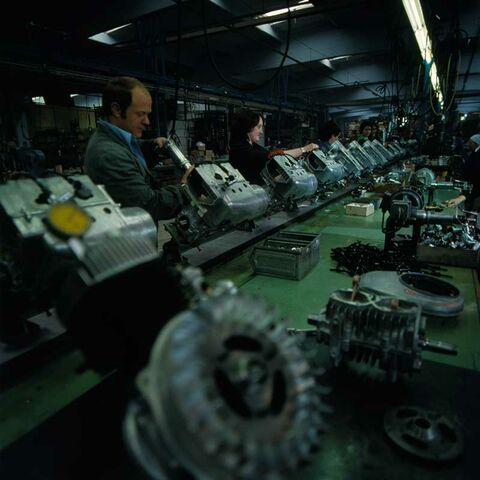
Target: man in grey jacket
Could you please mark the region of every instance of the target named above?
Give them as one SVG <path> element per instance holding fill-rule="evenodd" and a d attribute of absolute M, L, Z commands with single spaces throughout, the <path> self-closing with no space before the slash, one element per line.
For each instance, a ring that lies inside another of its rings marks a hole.
<path fill-rule="evenodd" d="M 144 208 L 156 222 L 161 219 L 174 218 L 184 204 L 181 186 L 173 185 L 158 189 L 154 187 L 153 177 L 147 166 L 142 149 L 148 143 L 155 143 L 163 148 L 166 139 L 160 136 L 154 140 L 140 140 L 146 127 L 150 124 L 149 115 L 152 110 L 152 100 L 149 92 L 141 82 L 131 77 L 116 77 L 109 81 L 103 94 L 102 105 L 106 120 L 99 120 L 97 129 L 88 143 L 85 158 L 85 171 L 95 183 L 104 185 L 113 200 L 126 207 L 133 206 Z M 182 183 L 186 182 L 186 175 L 183 176 Z"/>

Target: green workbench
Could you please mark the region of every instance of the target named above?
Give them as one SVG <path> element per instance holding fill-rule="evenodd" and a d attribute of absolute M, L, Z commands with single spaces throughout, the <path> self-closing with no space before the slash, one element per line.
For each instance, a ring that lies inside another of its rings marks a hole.
<path fill-rule="evenodd" d="M 455 343 L 460 351 L 457 357 L 423 353 L 424 364 L 421 372 L 410 377 L 405 376 L 394 385 L 384 384 L 382 372 L 359 365 L 349 365 L 327 370 L 322 382 L 334 388 L 327 401 L 335 410 L 327 419 L 331 429 L 322 436 L 322 446 L 313 463 L 293 478 L 339 480 L 362 479 L 473 479 L 472 472 L 476 471 L 476 439 L 480 434 L 480 373 L 480 329 L 476 290 L 476 273 L 472 269 L 448 267 L 446 272 L 465 298 L 465 310 L 457 319 L 440 322 L 429 322 L 426 334 L 433 339 Z M 127 462 L 124 453 L 119 459 L 120 426 L 111 426 L 122 414 L 126 393 L 125 386 L 112 375 L 102 378 L 90 371 L 82 371 L 83 357 L 76 351 L 58 357 L 0 392 L 0 474 L 2 479 L 113 478 L 144 478 L 132 472 L 130 467 L 118 467 Z M 288 230 L 320 233 L 320 262 L 303 280 L 295 281 L 252 274 L 249 258 L 252 247 L 205 274 L 211 284 L 220 279 L 231 279 L 243 291 L 260 297 L 277 307 L 290 327 L 305 328 L 308 315 L 317 312 L 326 305 L 330 293 L 337 289 L 351 286 L 351 280 L 347 275 L 333 271 L 330 250 L 360 240 L 382 247 L 383 235 L 380 230 L 381 212 L 368 217 L 346 216 L 344 206 L 351 198 L 345 198 L 318 211 L 305 220 L 289 225 Z M 410 404 L 436 409 L 451 416 L 465 427 L 465 453 L 459 461 L 442 467 L 427 465 L 402 453 L 389 442 L 382 428 L 383 415 L 388 406 Z M 306 347 L 316 363 L 328 366 L 328 352 L 326 347 L 309 343 Z M 104 449 L 109 433 L 115 437 L 110 443 L 118 448 Z M 103 464 L 92 473 L 94 461 L 89 457 L 102 459 Z M 114 403 L 118 416 L 110 417 L 109 401 Z M 91 442 L 93 437 L 97 439 L 85 450 L 85 441 Z M 92 415 L 92 404 L 98 410 Z"/>

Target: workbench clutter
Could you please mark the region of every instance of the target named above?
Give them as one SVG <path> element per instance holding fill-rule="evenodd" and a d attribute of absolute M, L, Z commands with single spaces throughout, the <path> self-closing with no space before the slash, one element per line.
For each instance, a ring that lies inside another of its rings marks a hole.
<path fill-rule="evenodd" d="M 373 214 L 375 209 L 373 203 L 367 203 L 353 202 L 345 205 L 346 214 L 350 215 L 363 216 L 368 216 Z"/>
<path fill-rule="evenodd" d="M 252 266 L 254 273 L 295 280 L 300 280 L 307 275 L 319 261 L 320 234 L 289 231 L 281 231 L 267 239 L 260 245 L 254 248 L 250 257 L 250 262 Z"/>

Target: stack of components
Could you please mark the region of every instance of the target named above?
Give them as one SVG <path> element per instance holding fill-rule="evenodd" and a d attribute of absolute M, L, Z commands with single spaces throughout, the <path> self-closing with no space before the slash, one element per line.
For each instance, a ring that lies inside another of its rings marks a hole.
<path fill-rule="evenodd" d="M 350 149 L 336 141 L 327 155 L 319 151 L 311 152 L 299 161 L 288 155 L 283 154 L 273 155 L 261 173 L 265 187 L 250 184 L 244 178 L 228 161 L 204 162 L 197 164 L 195 169 L 188 177 L 185 192 L 190 204 L 184 208 L 174 221 L 165 227 L 179 246 L 197 245 L 209 237 L 216 236 L 234 228 L 251 228 L 253 221 L 266 213 L 270 214 L 279 210 L 292 209 L 297 207 L 298 202 L 313 198 L 325 192 L 325 187 L 344 186 L 347 178 L 358 178 L 389 162 L 395 155 L 378 143 L 368 144 L 372 154 L 367 152 L 355 141 Z M 165 147 L 177 167 L 183 170 L 190 169 L 190 163 L 170 138 Z M 406 152 L 401 146 L 397 144 L 397 152 Z"/>
<path fill-rule="evenodd" d="M 425 228 L 420 237 L 420 244 L 435 247 L 443 247 L 455 249 L 480 250 L 480 233 L 477 228 L 466 223 L 465 224 L 453 225 L 430 225 Z"/>

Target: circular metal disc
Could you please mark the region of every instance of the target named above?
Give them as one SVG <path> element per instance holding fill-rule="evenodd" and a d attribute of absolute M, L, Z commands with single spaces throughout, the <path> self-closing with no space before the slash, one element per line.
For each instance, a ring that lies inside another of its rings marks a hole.
<path fill-rule="evenodd" d="M 463 437 L 459 428 L 447 417 L 434 411 L 414 406 L 400 406 L 387 411 L 384 418 L 384 429 L 391 440 L 397 445 L 408 452 L 418 457 L 437 462 L 445 462 L 453 460 L 463 452 Z"/>

